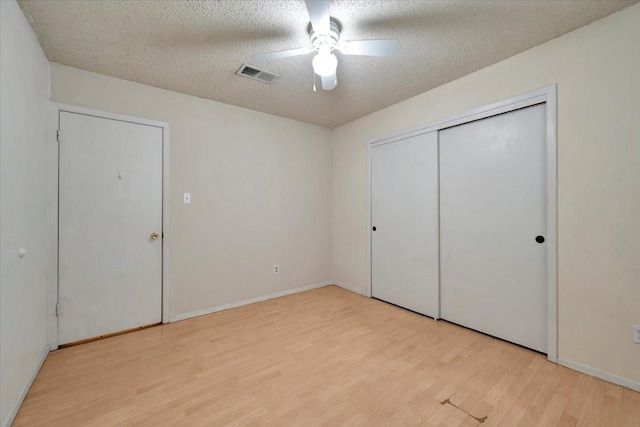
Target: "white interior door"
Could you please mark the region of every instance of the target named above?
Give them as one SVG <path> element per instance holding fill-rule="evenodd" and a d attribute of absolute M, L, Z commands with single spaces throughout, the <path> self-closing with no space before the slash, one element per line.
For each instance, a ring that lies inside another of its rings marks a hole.
<path fill-rule="evenodd" d="M 541 104 L 443 130 L 440 134 L 441 278 L 441 318 L 546 353 L 547 322 L 546 303 L 546 243 L 538 243 L 536 237 L 546 235 L 546 161 L 545 105 Z"/>
<path fill-rule="evenodd" d="M 438 152 L 437 133 L 433 132 L 371 148 L 372 224 L 371 236 L 372 296 L 383 300 L 435 318 L 439 316 L 438 307 Z"/>
<path fill-rule="evenodd" d="M 59 298 L 58 341 L 63 344 L 161 322 L 162 226 L 162 128 L 61 111 L 60 116 L 59 179 Z M 159 233 L 154 240 L 152 233 Z"/>

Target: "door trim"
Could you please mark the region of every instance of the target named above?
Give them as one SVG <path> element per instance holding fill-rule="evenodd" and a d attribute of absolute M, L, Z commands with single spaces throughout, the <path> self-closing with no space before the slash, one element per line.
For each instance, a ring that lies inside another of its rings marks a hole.
<path fill-rule="evenodd" d="M 546 121 L 547 207 L 547 294 L 547 359 L 557 364 L 557 225 L 557 85 L 553 84 L 533 91 L 445 118 L 371 139 L 368 141 L 367 166 L 367 219 L 368 223 L 367 244 L 368 249 L 367 266 L 367 285 L 366 296 L 372 297 L 372 253 L 371 236 L 372 218 L 371 193 L 372 189 L 371 180 L 372 159 L 371 154 L 372 147 L 397 141 L 425 133 L 433 132 L 538 104 L 546 103 Z"/>
<path fill-rule="evenodd" d="M 170 218 L 169 175 L 169 124 L 165 122 L 150 120 L 132 116 L 118 114 L 65 104 L 50 102 L 49 108 L 48 131 L 52 143 L 58 145 L 57 136 L 59 127 L 60 113 L 65 112 L 161 128 L 162 132 L 162 264 L 162 282 L 161 287 L 162 301 L 161 311 L 162 323 L 170 323 L 170 273 L 169 269 L 170 249 L 170 235 L 169 228 Z M 58 261 L 56 256 L 55 267 L 51 275 L 52 279 L 47 289 L 48 313 L 48 336 L 49 346 L 53 350 L 58 348 L 58 319 L 56 315 L 56 307 L 59 298 Z M 59 158 L 59 154 L 55 158 L 55 162 L 50 173 L 51 193 L 56 198 L 50 202 L 56 206 L 52 209 L 56 217 L 51 219 L 56 231 L 55 246 L 55 253 L 58 254 L 59 243 L 58 224 Z"/>

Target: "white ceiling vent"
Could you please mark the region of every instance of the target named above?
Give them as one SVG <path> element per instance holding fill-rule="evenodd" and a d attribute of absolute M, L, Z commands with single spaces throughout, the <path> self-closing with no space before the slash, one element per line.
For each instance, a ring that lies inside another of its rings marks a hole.
<path fill-rule="evenodd" d="M 242 64 L 242 65 L 236 73 L 236 74 L 266 83 L 271 84 L 280 77 L 280 75 L 246 64 Z"/>

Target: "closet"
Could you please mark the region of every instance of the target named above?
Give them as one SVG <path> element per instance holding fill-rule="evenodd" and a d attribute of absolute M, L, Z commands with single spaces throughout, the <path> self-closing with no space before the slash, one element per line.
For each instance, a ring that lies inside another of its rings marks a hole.
<path fill-rule="evenodd" d="M 438 153 L 437 132 L 433 132 L 374 147 L 371 152 L 372 176 L 372 212 L 375 218 L 372 229 L 372 275 L 375 293 L 375 297 L 432 317 L 438 317 L 438 287 L 433 285 L 439 283 L 438 251 Z"/>
<path fill-rule="evenodd" d="M 550 237 L 555 245 L 555 233 L 548 234 L 553 225 L 548 220 L 549 196 L 549 167 L 555 175 L 555 153 L 549 157 L 547 103 L 534 101 L 521 107 L 505 108 L 476 119 L 454 121 L 422 133 L 414 131 L 406 137 L 399 136 L 374 143 L 371 148 L 371 292 L 374 297 L 437 319 L 443 319 L 544 353 L 548 352 L 548 275 L 554 266 L 548 265 Z"/>

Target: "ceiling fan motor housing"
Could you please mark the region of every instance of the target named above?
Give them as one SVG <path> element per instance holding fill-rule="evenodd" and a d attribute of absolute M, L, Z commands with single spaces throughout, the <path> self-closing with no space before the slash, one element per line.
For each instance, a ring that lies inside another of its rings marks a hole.
<path fill-rule="evenodd" d="M 338 43 L 340 39 L 340 30 L 338 22 L 334 18 L 330 18 L 330 28 L 328 34 L 321 34 L 317 32 L 312 29 L 310 32 L 310 41 L 314 48 L 318 51 L 328 48 L 329 51 L 333 50 Z"/>

